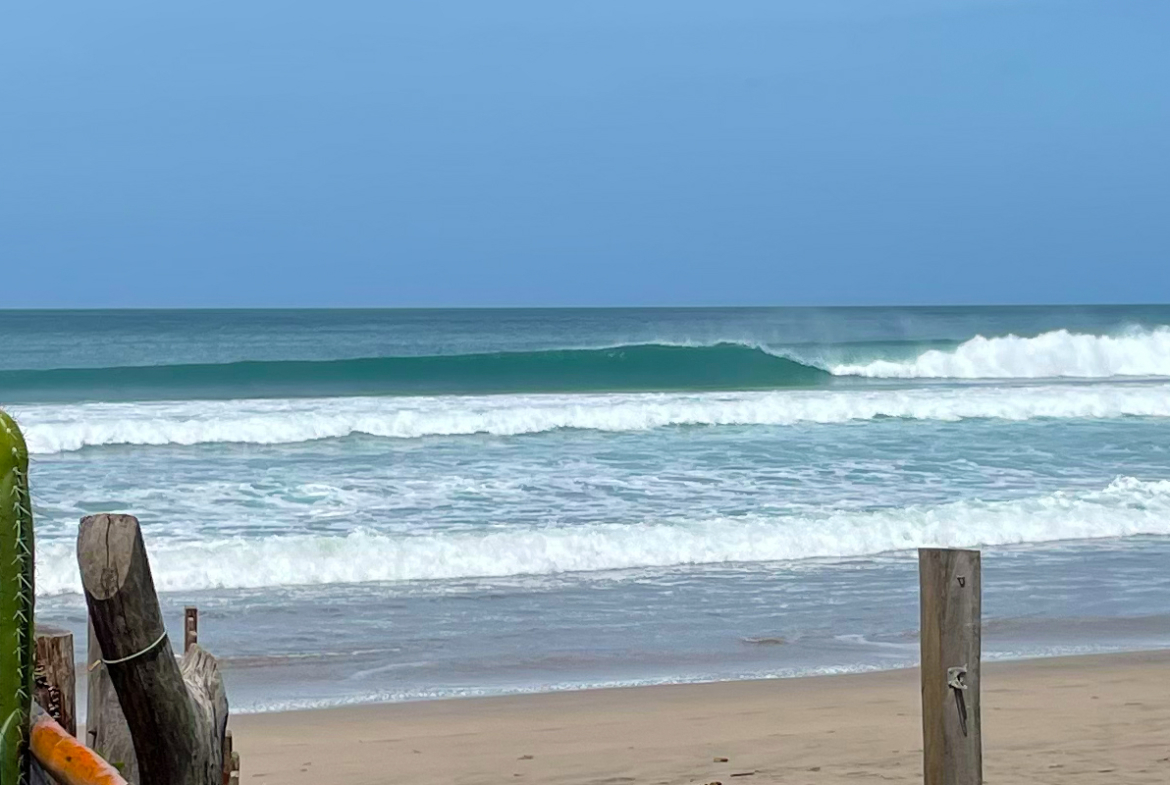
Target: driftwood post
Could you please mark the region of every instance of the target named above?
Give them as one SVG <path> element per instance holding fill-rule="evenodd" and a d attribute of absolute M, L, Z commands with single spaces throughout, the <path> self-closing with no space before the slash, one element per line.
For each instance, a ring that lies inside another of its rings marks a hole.
<path fill-rule="evenodd" d="M 223 752 L 223 766 L 222 785 L 229 785 L 233 773 L 236 769 L 234 762 L 234 757 L 236 754 L 233 750 L 233 737 L 231 731 L 228 731 L 225 736 Z"/>
<path fill-rule="evenodd" d="M 919 549 L 921 626 L 920 633 L 925 785 L 982 785 L 982 760 L 980 706 L 981 605 L 980 552 L 971 550 Z"/>
<path fill-rule="evenodd" d="M 88 607 L 101 654 L 133 739 L 141 782 L 153 785 L 220 785 L 222 778 L 222 748 L 228 713 L 226 696 L 215 659 L 196 644 L 184 654 L 181 666 L 176 660 L 164 626 L 138 521 L 130 515 L 102 515 L 83 518 L 78 538 L 78 559 Z"/>
<path fill-rule="evenodd" d="M 38 624 L 35 631 L 35 655 L 36 667 L 34 672 L 35 700 L 70 734 L 76 735 L 76 683 L 72 632 L 64 629 Z"/>
<path fill-rule="evenodd" d="M 141 783 L 133 740 L 108 671 L 102 660 L 101 649 L 94 631 L 92 617 L 90 617 L 88 627 L 87 658 L 87 696 L 86 745 L 118 768 L 130 783 Z"/>
<path fill-rule="evenodd" d="M 184 614 L 184 653 L 198 642 L 198 611 L 196 607 L 186 606 Z"/>

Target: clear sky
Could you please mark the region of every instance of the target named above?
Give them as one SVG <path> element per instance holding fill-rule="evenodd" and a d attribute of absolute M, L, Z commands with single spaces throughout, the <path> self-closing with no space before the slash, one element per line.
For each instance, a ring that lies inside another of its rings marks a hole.
<path fill-rule="evenodd" d="M 0 250 L 7 280 L 0 307 L 151 306 L 395 306 L 1164 302 L 1170 300 L 1170 6 L 1166 0 L 595 0 L 581 1 L 208 0 L 181 2 L 8 2 L 0 16 Z"/>

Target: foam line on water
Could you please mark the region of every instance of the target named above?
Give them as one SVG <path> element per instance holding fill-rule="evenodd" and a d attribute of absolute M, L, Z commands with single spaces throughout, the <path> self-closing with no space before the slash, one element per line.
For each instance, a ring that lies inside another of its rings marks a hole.
<path fill-rule="evenodd" d="M 1146 535 L 1170 535 L 1170 482 L 1121 477 L 1102 490 L 1055 493 L 1010 501 L 991 502 L 963 501 L 937 506 L 915 506 L 864 511 L 831 511 L 819 514 L 543 527 L 494 527 L 486 530 L 414 534 L 391 534 L 360 530 L 349 534 L 211 538 L 191 541 L 147 533 L 156 587 L 165 591 L 489 577 L 665 567 L 679 565 L 778 561 L 817 558 L 846 558 L 926 546 L 969 547 Z M 38 592 L 48 595 L 79 591 L 73 541 L 69 538 L 46 542 L 38 548 Z"/>
<path fill-rule="evenodd" d="M 1033 337 L 1008 336 L 990 337 L 976 336 L 952 350 L 929 350 L 911 360 L 899 361 L 882 359 L 829 366 L 833 375 L 886 378 L 1019 379 L 1059 378 L 1158 377 L 1170 376 L 1170 328 L 1160 327 L 1152 330 L 1137 330 L 1115 336 L 1072 333 L 1067 330 L 1052 331 Z"/>
<path fill-rule="evenodd" d="M 360 434 L 397 439 L 483 434 L 510 436 L 564 429 L 583 429 L 618 432 L 680 426 L 832 424 L 888 418 L 946 421 L 985 418 L 1019 421 L 1046 418 L 1170 417 L 1170 385 L 1162 383 L 1119 384 L 811 391 L 680 394 L 550 395 L 412 398 L 358 398 L 81 404 L 16 407 L 12 410 L 23 426 L 31 453 L 42 455 L 110 445 L 288 444 Z"/>
<path fill-rule="evenodd" d="M 326 698 L 294 698 L 283 700 L 273 700 L 267 697 L 257 700 L 245 700 L 239 708 L 233 707 L 232 712 L 239 714 L 251 714 L 316 709 L 379 703 L 401 703 L 443 699 L 568 692 L 588 690 L 688 684 L 699 684 L 731 680 L 786 679 L 874 672 L 913 665 L 912 661 L 881 665 L 863 663 L 771 669 L 763 671 L 727 674 L 722 673 L 686 674 L 665 677 L 636 679 L 604 679 L 533 684 L 516 684 L 493 687 L 466 687 L 428 688 L 424 687 L 394 691 L 380 690 L 338 695 Z"/>

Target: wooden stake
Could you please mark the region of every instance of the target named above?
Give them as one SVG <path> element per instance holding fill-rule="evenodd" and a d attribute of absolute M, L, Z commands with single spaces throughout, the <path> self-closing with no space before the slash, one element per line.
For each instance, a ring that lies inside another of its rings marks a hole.
<path fill-rule="evenodd" d="M 228 785 L 234 770 L 233 765 L 233 742 L 232 733 L 229 729 L 225 735 L 223 750 L 223 774 L 222 781 L 223 785 Z"/>
<path fill-rule="evenodd" d="M 185 608 L 184 625 L 184 653 L 198 642 L 198 608 L 189 606 Z"/>
<path fill-rule="evenodd" d="M 919 549 L 921 626 L 920 633 L 925 785 L 982 785 L 982 761 L 980 707 L 981 607 L 980 552 L 971 550 Z"/>
<path fill-rule="evenodd" d="M 72 632 L 63 629 L 37 624 L 35 635 L 36 661 L 34 699 L 71 735 L 76 735 L 76 681 Z"/>
<path fill-rule="evenodd" d="M 78 558 L 86 599 L 104 661 L 133 738 L 141 782 L 162 785 L 222 785 L 222 748 L 228 713 L 227 699 L 215 659 L 195 643 L 178 664 L 166 633 L 139 524 L 131 515 L 98 515 L 82 519 L 78 540 Z"/>
<path fill-rule="evenodd" d="M 137 758 L 131 734 L 106 667 L 102 662 L 101 650 L 94 631 L 91 616 L 88 627 L 87 658 L 87 692 L 86 745 L 118 768 L 129 782 L 136 783 L 141 782 L 138 772 Z"/>

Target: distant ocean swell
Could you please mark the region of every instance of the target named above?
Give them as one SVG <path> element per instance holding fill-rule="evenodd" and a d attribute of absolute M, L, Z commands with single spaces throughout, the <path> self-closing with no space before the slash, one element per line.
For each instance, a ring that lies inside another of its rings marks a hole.
<path fill-rule="evenodd" d="M 1000 379 L 1170 377 L 1170 328 L 1161 327 L 1115 335 L 1086 335 L 1061 330 L 1030 337 L 977 337 L 945 349 L 901 345 L 771 348 L 728 342 L 706 345 L 642 344 L 590 349 L 561 349 L 528 352 L 360 358 L 318 361 L 252 361 L 218 364 L 0 371 L 0 400 L 6 403 L 93 400 L 113 401 L 311 397 L 373 395 L 412 395 L 757 390 L 822 386 L 836 377 L 911 379 Z"/>
<path fill-rule="evenodd" d="M 724 343 L 707 346 L 688 346 L 649 344 L 606 348 L 437 356 L 367 358 L 323 361 L 253 361 L 221 364 L 143 366 L 0 372 L 0 389 L 12 400 L 92 399 L 107 400 L 273 397 L 345 395 L 419 395 L 646 390 L 700 390 L 761 389 L 814 384 L 830 377 L 829 372 L 749 346 Z"/>
<path fill-rule="evenodd" d="M 879 389 L 677 394 L 516 395 L 502 396 L 406 398 L 390 397 L 44 405 L 11 408 L 23 424 L 31 452 L 41 455 L 114 445 L 287 444 L 357 435 L 402 439 L 483 434 L 509 436 L 569 429 L 624 432 L 679 426 L 834 424 L 890 418 L 942 421 L 973 419 L 1010 420 L 1141 417 L 1170 418 L 1170 383 L 1129 383 L 911 389 Z"/>
<path fill-rule="evenodd" d="M 827 511 L 820 515 L 752 516 L 703 520 L 391 535 L 358 530 L 347 535 L 274 536 L 260 539 L 228 538 L 178 542 L 159 536 L 151 541 L 151 556 L 156 586 L 165 591 L 531 575 L 663 567 L 692 564 L 759 562 L 816 558 L 848 558 L 931 545 L 950 546 L 1000 545 L 1143 535 L 1170 535 L 1170 481 L 1145 481 L 1122 476 L 1101 490 L 1057 493 L 999 502 L 964 501 L 930 507 L 911 507 L 865 511 Z M 79 591 L 71 542 L 50 542 L 38 550 L 38 592 L 49 595 Z"/>

